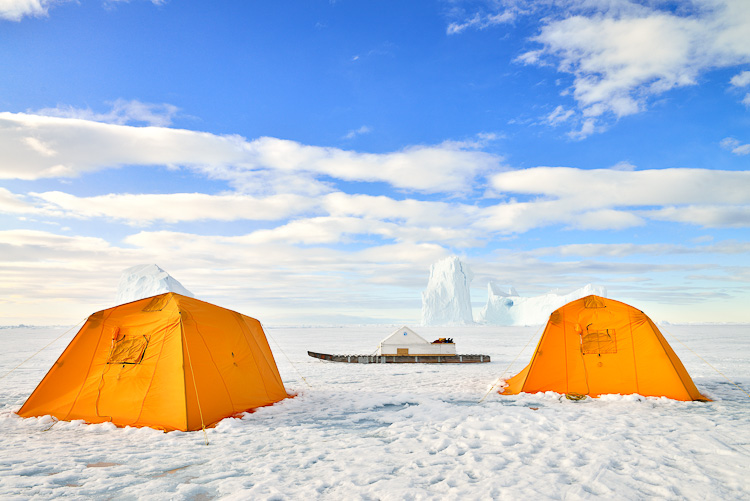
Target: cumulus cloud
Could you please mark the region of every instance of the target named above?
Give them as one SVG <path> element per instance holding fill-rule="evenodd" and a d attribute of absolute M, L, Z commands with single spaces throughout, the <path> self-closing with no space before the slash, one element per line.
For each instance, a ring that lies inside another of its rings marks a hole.
<path fill-rule="evenodd" d="M 470 143 L 447 142 L 432 146 L 415 146 L 391 153 L 376 154 L 305 145 L 293 141 L 264 137 L 250 141 L 237 135 L 221 135 L 160 127 L 137 127 L 105 123 L 77 118 L 64 118 L 2 112 L 0 116 L 0 151 L 4 152 L 4 161 L 0 167 L 0 178 L 29 180 L 53 177 L 70 177 L 89 172 L 126 165 L 154 165 L 181 166 L 193 169 L 213 178 L 229 181 L 242 190 L 272 194 L 281 186 L 288 192 L 296 186 L 302 193 L 317 194 L 332 190 L 319 178 L 324 177 L 348 181 L 385 182 L 396 188 L 430 193 L 470 191 L 476 177 L 499 169 L 501 158 L 478 150 Z"/>
<path fill-rule="evenodd" d="M 526 65 L 550 65 L 573 77 L 572 83 L 565 93 L 571 95 L 577 104 L 577 113 L 573 116 L 562 113 L 563 108 L 556 109 L 546 120 L 555 126 L 564 121 L 574 123 L 571 137 L 581 139 L 605 129 L 609 119 L 623 117 L 644 111 L 648 107 L 650 98 L 675 88 L 697 84 L 702 74 L 713 69 L 732 67 L 750 62 L 750 46 L 747 42 L 747 35 L 750 31 L 750 4 L 745 0 L 689 0 L 676 7 L 673 2 L 643 2 L 632 0 L 612 0 L 605 2 L 578 0 L 559 2 L 555 0 L 508 0 L 499 2 L 485 2 L 484 9 L 495 6 L 495 11 L 503 15 L 511 8 L 515 13 L 541 17 L 539 33 L 530 39 L 540 46 L 519 55 L 516 61 Z M 448 32 L 459 33 L 465 29 L 487 27 L 480 21 L 484 18 L 481 12 L 474 16 L 466 15 L 466 21 L 451 24 Z M 750 77 L 743 73 L 732 78 L 733 85 L 745 84 Z"/>
<path fill-rule="evenodd" d="M 14 21 L 19 21 L 26 16 L 33 16 L 38 17 L 47 15 L 49 8 L 57 3 L 61 3 L 68 0 L 2 0 L 0 3 L 0 19 L 4 19 Z"/>
<path fill-rule="evenodd" d="M 750 71 L 744 71 L 734 76 L 730 80 L 730 84 L 733 86 L 742 88 L 745 87 L 750 86 Z"/>

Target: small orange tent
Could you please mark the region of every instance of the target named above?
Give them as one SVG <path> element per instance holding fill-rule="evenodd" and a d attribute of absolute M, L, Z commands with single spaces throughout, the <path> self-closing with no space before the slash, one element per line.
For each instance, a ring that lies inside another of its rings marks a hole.
<path fill-rule="evenodd" d="M 224 418 L 261 406 L 269 405 L 288 397 L 263 330 L 257 320 L 205 302 L 174 293 L 166 293 L 93 313 L 19 411 L 21 417 L 51 415 L 62 420 L 84 420 L 90 423 L 111 422 L 118 426 L 147 426 L 159 429 L 189 431 L 212 425 Z"/>
<path fill-rule="evenodd" d="M 551 391 L 568 395 L 639 394 L 645 396 L 663 396 L 677 400 L 710 400 L 699 393 L 690 376 L 655 324 L 644 313 L 629 305 L 613 300 L 592 295 L 570 302 L 552 313 L 529 365 L 518 374 L 507 381 L 507 386 L 499 392 L 505 395 Z"/>

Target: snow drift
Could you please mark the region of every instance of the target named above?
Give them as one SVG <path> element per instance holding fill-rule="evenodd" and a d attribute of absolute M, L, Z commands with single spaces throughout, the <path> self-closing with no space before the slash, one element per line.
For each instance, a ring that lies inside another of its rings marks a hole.
<path fill-rule="evenodd" d="M 131 267 L 124 270 L 121 275 L 115 300 L 116 304 L 122 304 L 168 292 L 173 292 L 190 297 L 194 297 L 194 295 L 168 273 L 155 264 L 145 264 Z"/>
<path fill-rule="evenodd" d="M 473 323 L 473 317 L 470 294 L 470 284 L 473 278 L 473 274 L 468 266 L 460 261 L 458 257 L 454 256 L 435 262 L 430 269 L 430 274 L 426 290 L 422 294 L 422 325 L 457 325 Z"/>

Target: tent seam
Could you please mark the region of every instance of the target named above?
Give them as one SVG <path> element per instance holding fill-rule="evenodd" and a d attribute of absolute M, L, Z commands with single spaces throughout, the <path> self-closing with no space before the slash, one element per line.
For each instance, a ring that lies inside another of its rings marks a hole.
<path fill-rule="evenodd" d="M 248 348 L 251 348 L 250 339 L 255 343 L 258 352 L 260 352 L 261 356 L 267 367 L 270 369 L 271 365 L 266 357 L 257 341 L 252 334 L 249 327 L 242 317 L 241 313 L 235 312 L 235 320 L 240 323 L 240 327 L 244 335 Z M 267 398 L 271 398 L 265 378 L 261 377 L 261 379 Z M 255 352 L 251 349 L 250 353 L 258 371 L 260 373 L 258 361 L 255 356 Z M 242 323 L 238 321 L 242 319 Z M 260 328 L 263 330 L 261 324 Z M 269 349 L 270 351 L 270 344 Z"/>
<path fill-rule="evenodd" d="M 206 342 L 204 337 L 200 331 L 198 324 L 193 316 L 193 321 L 196 327 L 195 328 L 196 331 L 208 353 L 210 359 L 224 387 L 231 406 L 234 411 L 234 405 L 232 397 L 228 387 L 222 373 L 212 355 L 211 350 Z M 190 315 L 192 318 L 192 313 L 188 312 Z"/>
<path fill-rule="evenodd" d="M 162 341 L 158 357 L 156 362 L 147 388 L 144 395 L 139 412 L 135 420 L 130 424 L 134 424 L 139 421 L 145 406 L 146 397 L 147 398 L 154 380 L 163 352 L 165 342 L 165 338 L 166 337 L 162 336 Z M 169 326 L 165 326 L 162 331 L 166 332 Z"/>
<path fill-rule="evenodd" d="M 92 356 L 86 374 L 76 395 L 68 411 L 65 416 L 62 420 L 67 420 L 76 404 L 79 398 L 83 388 L 85 386 L 92 368 L 95 356 Z M 99 338 L 97 341 L 94 351 L 94 355 L 98 352 L 98 348 L 101 342 L 102 336 L 106 322 L 114 312 L 118 308 L 116 307 L 111 309 L 106 318 L 102 320 L 101 329 L 99 332 Z"/>
<path fill-rule="evenodd" d="M 631 342 L 631 349 L 633 357 L 633 362 L 635 377 L 636 389 L 636 393 L 640 395 L 640 389 L 638 373 L 638 365 L 636 356 L 635 343 L 636 339 L 634 333 L 632 321 L 632 310 L 628 309 L 628 315 L 630 332 Z"/>

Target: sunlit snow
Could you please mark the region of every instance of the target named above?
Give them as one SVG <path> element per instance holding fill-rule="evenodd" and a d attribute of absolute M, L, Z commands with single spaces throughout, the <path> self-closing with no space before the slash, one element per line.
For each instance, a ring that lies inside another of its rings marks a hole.
<path fill-rule="evenodd" d="M 499 376 L 515 374 L 528 362 L 541 331 L 536 327 L 421 327 L 419 333 L 427 338 L 453 337 L 463 351 L 491 354 L 491 364 L 340 364 L 309 358 L 306 350 L 330 353 L 368 353 L 397 326 L 348 326 L 320 328 L 265 327 L 286 388 L 299 395 L 237 419 L 227 419 L 207 431 L 208 446 L 202 432 L 172 432 L 53 421 L 48 417 L 21 419 L 11 411 L 18 410 L 75 333 L 74 329 L 0 381 L 0 498 L 181 499 L 380 499 L 384 500 L 421 499 L 748 499 L 750 495 L 750 397 L 714 370 L 709 364 L 746 389 L 750 388 L 750 325 L 679 326 L 670 324 L 662 330 L 700 389 L 715 401 L 707 403 L 614 395 L 574 403 L 557 394 L 502 396 L 492 391 L 479 403 Z M 65 328 L 0 328 L 0 377 L 61 334 Z"/>

